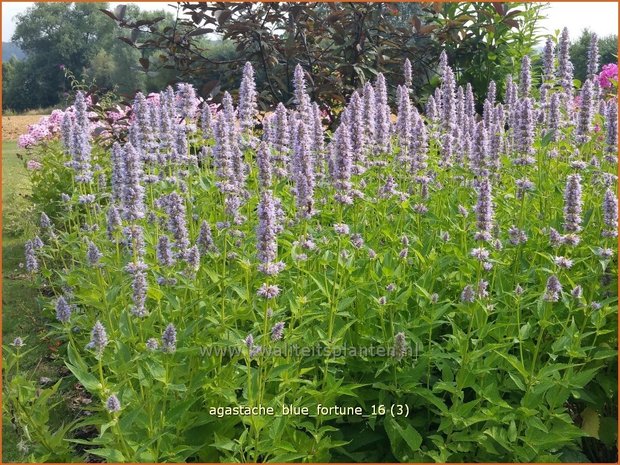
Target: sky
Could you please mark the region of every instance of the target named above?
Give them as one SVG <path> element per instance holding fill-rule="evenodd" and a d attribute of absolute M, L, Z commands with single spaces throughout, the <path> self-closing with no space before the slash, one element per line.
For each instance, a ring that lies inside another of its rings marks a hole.
<path fill-rule="evenodd" d="M 553 2 L 545 12 L 548 18 L 541 22 L 541 27 L 551 34 L 557 29 L 567 27 L 572 38 L 578 37 L 583 29 L 587 28 L 596 33 L 601 37 L 618 33 L 618 2 Z M 10 2 L 2 1 L 2 41 L 9 42 L 15 29 L 14 18 L 16 14 L 23 12 L 34 3 L 22 2 Z M 174 12 L 171 2 L 139 2 L 142 9 L 151 10 L 164 8 Z M 109 2 L 112 8 L 121 3 Z"/>

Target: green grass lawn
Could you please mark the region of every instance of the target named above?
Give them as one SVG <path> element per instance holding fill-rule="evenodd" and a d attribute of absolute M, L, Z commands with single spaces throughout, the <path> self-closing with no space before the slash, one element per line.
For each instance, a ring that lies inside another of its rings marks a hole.
<path fill-rule="evenodd" d="M 23 162 L 16 156 L 18 149 L 15 141 L 2 141 L 2 191 L 3 214 L 2 248 L 3 278 L 2 298 L 3 344 L 9 344 L 18 336 L 24 338 L 27 349 L 35 349 L 26 355 L 21 366 L 36 380 L 43 376 L 56 380 L 59 372 L 49 357 L 48 343 L 44 342 L 45 329 L 45 320 L 40 317 L 40 307 L 38 301 L 38 291 L 24 273 L 20 265 L 24 260 L 24 243 L 36 233 L 31 203 L 29 199 L 30 187 L 26 169 Z M 20 461 L 27 458 L 17 450 L 16 431 L 11 423 L 10 418 L 3 406 L 3 461 Z"/>

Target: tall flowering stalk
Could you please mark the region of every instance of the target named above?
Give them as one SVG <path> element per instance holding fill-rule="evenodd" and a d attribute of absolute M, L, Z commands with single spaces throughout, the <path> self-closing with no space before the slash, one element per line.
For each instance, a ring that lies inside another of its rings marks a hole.
<path fill-rule="evenodd" d="M 378 73 L 375 85 L 375 96 L 376 118 L 376 130 L 375 147 L 378 152 L 388 152 L 390 149 L 390 108 L 388 104 L 387 89 L 384 76 L 382 73 Z"/>
<path fill-rule="evenodd" d="M 28 240 L 25 244 L 25 264 L 26 270 L 30 273 L 36 273 L 39 269 L 39 263 L 37 258 L 35 248 L 32 240 Z"/>
<path fill-rule="evenodd" d="M 593 102 L 593 88 L 592 83 L 588 78 L 584 84 L 581 91 L 581 102 L 576 131 L 577 137 L 577 141 L 583 143 L 589 139 L 589 135 L 592 129 L 592 120 L 594 115 Z"/>
<path fill-rule="evenodd" d="M 273 275 L 277 274 L 283 269 L 284 265 L 282 262 L 276 263 L 278 246 L 277 245 L 277 239 L 278 225 L 276 207 L 276 201 L 271 190 L 264 190 L 261 194 L 257 212 L 259 221 L 256 231 L 257 237 L 257 257 L 260 262 L 259 270 L 268 275 Z"/>
<path fill-rule="evenodd" d="M 518 106 L 519 107 L 517 128 L 515 134 L 515 151 L 522 157 L 530 157 L 534 152 L 534 129 L 535 127 L 533 111 L 533 100 L 529 97 L 523 99 Z"/>
<path fill-rule="evenodd" d="M 577 233 L 581 231 L 582 213 L 582 197 L 581 176 L 578 174 L 572 174 L 568 176 L 564 193 L 564 228 L 567 233 Z"/>
<path fill-rule="evenodd" d="M 267 189 L 271 188 L 272 178 L 271 153 L 268 144 L 265 142 L 261 142 L 257 151 L 256 158 L 257 163 L 258 173 L 259 186 L 263 189 Z"/>
<path fill-rule="evenodd" d="M 599 64 L 599 56 L 598 37 L 596 33 L 592 33 L 590 37 L 590 41 L 588 50 L 587 55 L 587 79 L 594 80 L 598 72 Z"/>
<path fill-rule="evenodd" d="M 145 213 L 144 196 L 144 188 L 141 184 L 143 173 L 142 163 L 139 152 L 129 143 L 124 147 L 124 165 L 122 195 L 122 212 L 124 219 L 131 222 L 145 217 Z"/>
<path fill-rule="evenodd" d="M 606 130 L 605 149 L 606 155 L 605 157 L 606 161 L 613 163 L 617 163 L 618 141 L 618 111 L 617 102 L 614 100 L 608 100 L 606 108 Z"/>
<path fill-rule="evenodd" d="M 488 139 L 488 134 L 484 124 L 484 122 L 480 122 L 476 125 L 473 138 L 469 163 L 471 171 L 478 176 L 488 176 L 487 161 L 486 157 L 489 152 Z"/>
<path fill-rule="evenodd" d="M 540 88 L 540 99 L 541 103 L 545 108 L 548 104 L 548 91 L 552 86 L 555 70 L 555 60 L 553 40 L 550 37 L 546 40 L 543 52 L 542 81 Z"/>
<path fill-rule="evenodd" d="M 315 153 L 317 160 L 321 160 L 324 150 L 324 132 L 322 122 L 320 106 L 316 102 L 312 102 L 312 149 Z"/>
<path fill-rule="evenodd" d="M 91 126 L 88 115 L 86 98 L 83 92 L 78 91 L 74 105 L 75 109 L 75 121 L 73 126 L 72 139 L 72 150 L 73 160 L 72 165 L 76 172 L 75 178 L 78 183 L 88 183 L 92 181 L 93 177 L 91 162 L 91 155 L 90 134 Z"/>
<path fill-rule="evenodd" d="M 559 139 L 561 119 L 560 106 L 561 105 L 560 96 L 558 93 L 554 93 L 551 97 L 549 106 L 548 107 L 548 113 L 546 119 L 547 126 L 547 130 L 551 133 L 551 141 L 555 142 Z"/>
<path fill-rule="evenodd" d="M 303 115 L 309 115 L 310 109 L 310 99 L 307 93 L 305 80 L 304 73 L 303 69 L 300 64 L 297 64 L 294 71 L 294 78 L 293 82 L 295 103 L 299 112 Z"/>
<path fill-rule="evenodd" d="M 297 122 L 295 145 L 292 165 L 298 214 L 303 217 L 311 217 L 314 213 L 314 192 L 315 184 L 314 161 L 310 147 L 310 143 L 308 137 L 308 130 L 305 123 L 301 120 Z"/>
<path fill-rule="evenodd" d="M 375 91 L 371 83 L 369 81 L 364 87 L 363 92 L 364 124 L 365 133 L 364 135 L 367 145 L 374 150 L 376 141 L 376 124 L 378 117 L 378 111 L 376 103 L 377 97 L 376 99 Z"/>
<path fill-rule="evenodd" d="M 364 113 L 363 102 L 358 91 L 352 95 L 350 106 L 350 122 L 349 120 L 351 135 L 351 148 L 352 150 L 354 163 L 360 165 L 364 165 L 366 160 L 365 153 L 366 144 L 365 135 Z"/>
<path fill-rule="evenodd" d="M 475 209 L 477 224 L 477 231 L 475 235 L 475 239 L 478 240 L 488 241 L 492 239 L 492 233 L 494 213 L 491 184 L 487 176 L 480 180 L 478 187 L 478 200 Z"/>
<path fill-rule="evenodd" d="M 272 130 L 273 138 L 271 142 L 276 151 L 273 161 L 277 169 L 278 175 L 283 176 L 286 172 L 285 166 L 288 166 L 288 155 L 290 151 L 291 143 L 291 132 L 289 124 L 289 115 L 287 109 L 282 103 L 278 103 L 273 119 L 273 126 Z"/>
<path fill-rule="evenodd" d="M 191 119 L 195 117 L 198 104 L 198 100 L 196 96 L 196 92 L 192 84 L 184 83 L 177 83 L 177 91 L 175 95 L 172 91 L 171 86 L 168 99 L 172 108 L 176 107 L 177 112 L 182 119 L 188 118 Z"/>
<path fill-rule="evenodd" d="M 243 75 L 239 91 L 239 96 L 238 115 L 242 131 L 246 131 L 252 129 L 254 126 L 255 118 L 258 112 L 257 105 L 257 93 L 254 78 L 254 70 L 250 62 L 246 62 L 243 69 Z"/>
<path fill-rule="evenodd" d="M 443 72 L 441 88 L 441 94 L 442 98 L 441 103 L 441 109 L 440 111 L 443 131 L 446 133 L 452 134 L 456 123 L 456 102 L 455 93 L 456 83 L 454 73 L 450 66 L 446 65 Z"/>
<path fill-rule="evenodd" d="M 602 233 L 603 237 L 618 237 L 618 202 L 615 194 L 611 189 L 607 189 L 604 196 L 603 205 L 603 219 L 606 229 Z"/>
<path fill-rule="evenodd" d="M 410 60 L 407 57 L 404 62 L 403 68 L 404 80 L 404 84 L 406 88 L 411 88 L 412 84 L 412 68 Z"/>
<path fill-rule="evenodd" d="M 519 85 L 519 97 L 523 99 L 530 97 L 531 85 L 531 62 L 529 56 L 525 55 L 522 60 L 521 65 L 521 69 Z"/>
<path fill-rule="evenodd" d="M 559 83 L 563 89 L 567 99 L 572 94 L 573 82 L 573 66 L 570 57 L 570 43 L 568 30 L 565 26 L 560 36 L 557 48 L 557 55 L 558 63 L 557 74 Z"/>
<path fill-rule="evenodd" d="M 399 100 L 396 127 L 401 150 L 399 156 L 402 161 L 406 161 L 409 157 L 412 132 L 412 114 L 411 101 L 408 93 L 405 87 L 399 86 L 397 91 Z"/>
<path fill-rule="evenodd" d="M 332 178 L 334 182 L 334 186 L 338 192 L 335 197 L 339 202 L 347 204 L 352 203 L 352 199 L 350 195 L 350 191 L 352 186 L 350 181 L 352 172 L 352 156 L 350 144 L 350 135 L 347 123 L 341 123 L 336 132 L 334 138 L 332 167 Z"/>
<path fill-rule="evenodd" d="M 186 209 L 185 204 L 181 196 L 177 192 L 173 192 L 165 198 L 164 206 L 168 217 L 168 228 L 175 240 L 175 246 L 179 253 L 183 253 L 190 245 L 186 216 Z"/>

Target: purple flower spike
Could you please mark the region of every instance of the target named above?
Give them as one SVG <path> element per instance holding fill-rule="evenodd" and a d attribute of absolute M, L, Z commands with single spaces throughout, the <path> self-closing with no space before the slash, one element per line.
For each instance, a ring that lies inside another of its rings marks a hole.
<path fill-rule="evenodd" d="M 116 413 L 120 411 L 121 409 L 121 405 L 119 400 L 116 395 L 113 395 L 109 396 L 106 402 L 106 409 L 107 409 L 109 413 Z"/>
<path fill-rule="evenodd" d="M 478 187 L 478 201 L 475 208 L 478 230 L 476 234 L 476 240 L 490 240 L 492 237 L 493 220 L 494 216 L 494 208 L 491 190 L 491 185 L 488 178 L 482 178 Z"/>
<path fill-rule="evenodd" d="M 282 339 L 284 330 L 285 324 L 284 322 L 278 322 L 272 327 L 271 332 L 271 339 L 274 341 L 279 341 Z"/>
<path fill-rule="evenodd" d="M 162 351 L 169 353 L 173 353 L 176 351 L 177 337 L 177 333 L 175 327 L 172 323 L 169 323 L 162 335 Z"/>
<path fill-rule="evenodd" d="M 562 288 L 561 283 L 555 275 L 553 275 L 548 278 L 545 292 L 544 299 L 549 302 L 558 302 Z"/>
<path fill-rule="evenodd" d="M 254 79 L 254 70 L 250 62 L 246 62 L 243 71 L 243 75 L 239 91 L 239 102 L 238 111 L 239 119 L 242 130 L 253 129 L 255 122 L 255 118 L 258 112 L 257 105 L 257 96 L 256 87 Z"/>
<path fill-rule="evenodd" d="M 564 228 L 566 232 L 573 233 L 577 233 L 581 231 L 582 213 L 582 199 L 581 176 L 578 174 L 570 174 L 567 179 L 564 195 Z"/>
<path fill-rule="evenodd" d="M 60 296 L 56 303 L 56 317 L 59 322 L 63 323 L 67 323 L 70 319 L 72 312 L 71 307 L 63 296 Z"/>

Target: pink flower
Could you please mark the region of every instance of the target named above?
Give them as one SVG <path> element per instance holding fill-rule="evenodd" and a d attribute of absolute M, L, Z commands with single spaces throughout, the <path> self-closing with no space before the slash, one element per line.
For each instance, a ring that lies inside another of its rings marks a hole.
<path fill-rule="evenodd" d="M 610 88 L 612 85 L 611 78 L 617 83 L 618 77 L 618 67 L 616 63 L 610 63 L 603 66 L 601 71 L 598 76 L 600 86 L 603 88 Z"/>
<path fill-rule="evenodd" d="M 114 123 L 115 122 L 122 118 L 126 116 L 124 111 L 119 108 L 121 107 L 116 107 L 119 109 L 109 111 L 106 113 L 107 117 L 111 119 Z"/>
<path fill-rule="evenodd" d="M 41 169 L 43 165 L 37 161 L 35 160 L 28 160 L 27 164 L 26 166 L 28 170 L 33 171 L 37 171 Z"/>
<path fill-rule="evenodd" d="M 19 136 L 18 141 L 18 146 L 21 148 L 28 148 L 35 144 L 36 144 L 37 141 L 29 134 L 24 134 Z"/>

